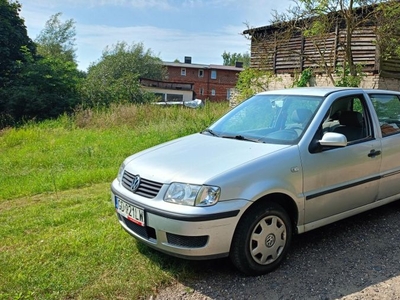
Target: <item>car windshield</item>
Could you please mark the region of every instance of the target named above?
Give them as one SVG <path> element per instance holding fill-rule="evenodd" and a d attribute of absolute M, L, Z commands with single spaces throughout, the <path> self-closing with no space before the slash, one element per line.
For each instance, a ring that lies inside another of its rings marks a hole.
<path fill-rule="evenodd" d="M 323 97 L 286 95 L 264 95 L 260 94 L 252 97 L 236 107 L 216 122 L 205 131 L 212 135 L 227 138 L 233 138 L 241 140 L 254 141 L 267 143 L 288 144 L 293 144 L 299 141 L 300 138 L 311 121 L 312 117 L 322 101 Z"/>

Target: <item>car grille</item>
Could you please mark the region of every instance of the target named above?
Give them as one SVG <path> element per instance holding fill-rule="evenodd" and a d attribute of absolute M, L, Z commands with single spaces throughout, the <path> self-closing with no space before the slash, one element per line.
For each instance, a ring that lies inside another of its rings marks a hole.
<path fill-rule="evenodd" d="M 147 198 L 152 198 L 156 197 L 161 188 L 163 184 L 142 178 L 140 178 L 140 184 L 136 191 L 132 193 L 134 193 Z M 133 180 L 137 176 L 125 171 L 123 175 L 122 181 L 122 185 L 127 189 L 131 191 L 133 190 L 131 188 Z"/>
<path fill-rule="evenodd" d="M 208 240 L 208 236 L 183 236 L 170 233 L 167 233 L 166 235 L 169 244 L 176 245 L 181 247 L 192 248 L 200 248 L 205 246 Z"/>

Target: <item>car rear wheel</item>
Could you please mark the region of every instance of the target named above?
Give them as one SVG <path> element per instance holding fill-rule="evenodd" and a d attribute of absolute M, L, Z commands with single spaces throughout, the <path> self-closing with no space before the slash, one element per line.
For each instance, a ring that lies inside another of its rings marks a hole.
<path fill-rule="evenodd" d="M 255 205 L 247 211 L 240 221 L 236 229 L 231 248 L 230 257 L 233 263 L 239 270 L 248 275 L 259 275 L 267 273 L 273 270 L 279 266 L 286 255 L 291 242 L 292 232 L 292 225 L 289 217 L 285 210 L 280 206 L 274 203 L 268 203 L 260 205 Z"/>

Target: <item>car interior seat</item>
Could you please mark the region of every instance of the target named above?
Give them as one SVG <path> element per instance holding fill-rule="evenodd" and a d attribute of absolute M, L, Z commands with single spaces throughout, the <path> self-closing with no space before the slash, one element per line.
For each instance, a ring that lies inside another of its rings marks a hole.
<path fill-rule="evenodd" d="M 302 127 L 309 121 L 312 114 L 311 110 L 303 108 L 298 109 L 294 110 L 291 116 L 291 120 L 296 123 L 301 124 Z"/>
<path fill-rule="evenodd" d="M 348 141 L 352 141 L 363 138 L 363 118 L 361 113 L 360 112 L 352 111 L 342 111 L 339 118 L 339 123 L 340 125 L 334 129 L 334 132 L 344 134 L 346 137 Z"/>

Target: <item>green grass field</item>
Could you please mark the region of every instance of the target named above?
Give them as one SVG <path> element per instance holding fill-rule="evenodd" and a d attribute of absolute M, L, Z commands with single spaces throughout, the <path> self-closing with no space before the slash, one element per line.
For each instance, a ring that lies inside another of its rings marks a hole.
<path fill-rule="evenodd" d="M 120 164 L 126 156 L 165 141 L 202 130 L 228 110 L 227 104 L 209 104 L 202 109 L 194 110 L 180 107 L 136 106 L 115 106 L 107 110 L 78 110 L 72 117 L 64 116 L 56 120 L 39 123 L 29 123 L 19 128 L 10 128 L 0 131 L 0 299 L 134 299 L 145 298 L 155 293 L 157 289 L 170 283 L 175 279 L 191 276 L 190 270 L 184 262 L 176 263 L 174 258 L 159 254 L 138 243 L 123 230 L 118 223 L 110 199 L 110 185 L 116 174 Z"/>

